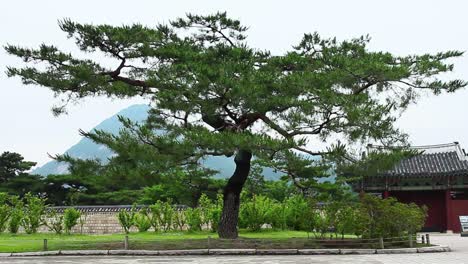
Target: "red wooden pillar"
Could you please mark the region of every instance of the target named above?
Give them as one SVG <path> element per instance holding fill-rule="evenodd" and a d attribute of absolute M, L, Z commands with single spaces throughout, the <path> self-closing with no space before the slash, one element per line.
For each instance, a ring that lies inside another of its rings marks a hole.
<path fill-rule="evenodd" d="M 448 188 L 446 191 L 445 189 L 445 202 L 446 220 L 446 230 L 447 232 L 451 232 L 453 231 L 452 220 L 451 222 L 452 216 L 452 201 L 450 191 Z"/>
<path fill-rule="evenodd" d="M 389 196 L 389 191 L 387 190 L 386 189 L 383 193 L 383 198 L 385 199 L 389 197 L 390 195 Z"/>

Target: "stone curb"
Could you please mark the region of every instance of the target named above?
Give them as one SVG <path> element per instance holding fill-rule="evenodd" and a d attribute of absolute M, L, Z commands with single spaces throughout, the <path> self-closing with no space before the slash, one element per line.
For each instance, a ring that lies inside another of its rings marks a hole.
<path fill-rule="evenodd" d="M 378 249 L 376 250 L 376 254 L 411 254 L 418 253 L 417 250 L 417 248 L 399 248 L 395 249 Z"/>
<path fill-rule="evenodd" d="M 160 255 L 170 256 L 173 255 L 208 255 L 209 251 L 208 249 L 195 249 L 193 250 L 159 250 L 158 253 Z"/>
<path fill-rule="evenodd" d="M 60 253 L 60 251 L 43 251 L 39 252 L 32 252 L 14 253 L 6 253 L 9 254 L 13 257 L 22 256 L 20 257 L 27 256 L 48 256 L 59 255 Z"/>
<path fill-rule="evenodd" d="M 298 254 L 303 255 L 335 255 L 340 254 L 340 249 L 300 249 L 299 251 L 298 249 Z"/>
<path fill-rule="evenodd" d="M 417 251 L 419 253 L 431 253 L 446 252 L 450 252 L 451 250 L 449 246 L 430 246 L 432 247 L 428 247 L 418 248 Z"/>
<path fill-rule="evenodd" d="M 257 255 L 297 255 L 298 253 L 298 249 L 257 249 L 256 252 Z"/>
<path fill-rule="evenodd" d="M 155 250 L 109 250 L 109 255 L 147 255 L 151 256 L 159 255 L 159 251 Z"/>
<path fill-rule="evenodd" d="M 210 255 L 254 255 L 256 254 L 256 250 L 254 249 L 210 249 L 209 252 Z"/>
<path fill-rule="evenodd" d="M 376 254 L 376 249 L 340 249 L 340 254 L 345 254 L 343 255 L 352 254 Z"/>
<path fill-rule="evenodd" d="M 51 256 L 58 256 L 62 255 L 69 256 L 83 256 L 106 255 L 123 255 L 146 256 L 168 256 L 191 255 L 335 255 L 354 254 L 358 255 L 367 254 L 404 254 L 427 253 L 434 253 L 449 252 L 452 250 L 447 246 L 430 246 L 432 247 L 414 248 L 382 249 L 205 249 L 183 250 L 72 250 L 50 251 L 27 252 L 17 253 L 0 253 L 0 258 L 11 257 Z"/>
<path fill-rule="evenodd" d="M 60 250 L 59 256 L 60 255 L 107 255 L 109 254 L 109 250 Z"/>

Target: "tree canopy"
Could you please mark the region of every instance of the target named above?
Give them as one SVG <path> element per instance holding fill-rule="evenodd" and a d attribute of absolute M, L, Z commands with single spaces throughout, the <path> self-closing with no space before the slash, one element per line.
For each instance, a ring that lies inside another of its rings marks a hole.
<path fill-rule="evenodd" d="M 26 174 L 25 172 L 29 170 L 36 165 L 37 162 L 25 161 L 22 155 L 18 153 L 5 151 L 0 156 L 0 183 L 3 184 L 16 177 Z"/>
<path fill-rule="evenodd" d="M 431 93 L 452 92 L 467 85 L 463 80 L 441 80 L 438 74 L 452 71 L 454 66 L 446 60 L 463 55 L 458 51 L 449 51 L 432 54 L 397 56 L 387 52 L 369 50 L 367 46 L 370 40 L 368 36 L 342 41 L 332 38 L 322 38 L 318 33 L 306 34 L 289 52 L 277 54 L 251 47 L 247 43 L 247 27 L 223 13 L 204 16 L 189 14 L 185 17 L 151 27 L 138 24 L 120 26 L 83 24 L 66 19 L 58 24 L 84 54 L 76 55 L 62 51 L 54 45 L 42 44 L 37 50 L 8 44 L 5 51 L 26 61 L 25 67 L 9 67 L 7 73 L 9 77 L 18 76 L 26 84 L 34 84 L 47 87 L 59 95 L 64 95 L 65 103 L 53 108 L 56 114 L 66 111 L 66 102 L 90 96 L 128 97 L 141 96 L 149 100 L 152 107 L 148 121 L 141 126 L 124 119 L 127 130 L 117 137 L 100 131 L 84 134 L 97 142 L 103 143 L 132 159 L 150 161 L 153 170 L 164 171 L 179 169 L 199 170 L 199 160 L 208 155 L 234 156 L 236 169 L 224 188 L 224 206 L 219 229 L 219 237 L 236 238 L 240 193 L 250 171 L 252 156 L 259 162 L 284 172 L 294 181 L 313 181 L 313 177 L 322 176 L 328 168 L 312 157 L 346 152 L 346 145 L 358 142 L 380 142 L 384 144 L 406 144 L 406 135 L 394 125 L 397 116 L 426 91 Z M 330 143 L 328 147 L 322 150 L 308 144 L 312 138 Z M 98 56 L 105 56 L 115 60 L 114 68 L 94 59 Z M 337 137 L 346 144 L 336 144 Z"/>

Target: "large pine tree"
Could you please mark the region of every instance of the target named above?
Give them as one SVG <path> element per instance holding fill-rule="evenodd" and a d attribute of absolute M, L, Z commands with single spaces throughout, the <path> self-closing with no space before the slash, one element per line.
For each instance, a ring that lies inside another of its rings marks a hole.
<path fill-rule="evenodd" d="M 462 80 L 441 81 L 438 74 L 452 71 L 453 65 L 446 62 L 450 58 L 462 56 L 462 52 L 454 51 L 420 55 L 396 56 L 387 52 L 369 51 L 366 46 L 370 40 L 366 37 L 343 41 L 322 38 L 317 34 L 305 34 L 302 40 L 286 54 L 276 54 L 249 47 L 246 41 L 246 27 L 222 13 L 207 16 L 192 15 L 150 28 L 139 24 L 124 26 L 81 24 L 64 19 L 59 25 L 85 54 L 81 57 L 60 51 L 56 46 L 43 44 L 37 50 L 13 45 L 6 46 L 6 51 L 23 59 L 27 66 L 8 68 L 8 76 L 19 76 L 25 84 L 34 84 L 47 87 L 71 101 L 90 96 L 128 97 L 143 96 L 151 102 L 152 109 L 148 123 L 140 127 L 127 123 L 133 137 L 132 145 L 136 142 L 164 158 L 153 162 L 187 167 L 207 155 L 219 155 L 234 156 L 236 168 L 224 189 L 224 206 L 219 228 L 219 237 L 236 239 L 240 193 L 249 174 L 253 155 L 260 161 L 285 172 L 294 180 L 317 172 L 314 161 L 300 154 L 319 155 L 337 150 L 344 151 L 343 146 L 322 150 L 308 144 L 309 139 L 317 138 L 326 142 L 338 138 L 351 142 L 381 141 L 387 143 L 404 142 L 406 136 L 393 125 L 397 115 L 403 111 L 425 91 L 434 93 L 453 92 L 467 84 Z M 94 140 L 112 145 L 120 138 L 98 133 L 90 133 Z M 116 66 L 111 68 L 95 59 L 89 59 L 104 56 L 116 60 Z M 65 110 L 64 105 L 53 109 L 58 113 Z M 165 130 L 164 136 L 155 132 Z"/>

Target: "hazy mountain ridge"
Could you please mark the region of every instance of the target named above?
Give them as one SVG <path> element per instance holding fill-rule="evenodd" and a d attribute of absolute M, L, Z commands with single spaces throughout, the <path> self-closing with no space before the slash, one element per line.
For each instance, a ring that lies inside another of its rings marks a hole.
<path fill-rule="evenodd" d="M 123 116 L 128 118 L 135 122 L 143 122 L 148 116 L 149 106 L 142 104 L 137 105 L 133 105 L 121 111 L 97 125 L 93 130 L 101 130 L 117 134 L 123 126 L 118 119 L 118 115 Z M 87 159 L 98 159 L 105 162 L 110 157 L 114 154 L 110 149 L 103 145 L 97 144 L 87 138 L 82 138 L 78 143 L 74 145 L 65 152 L 71 156 L 76 158 Z M 235 168 L 235 164 L 232 157 L 217 156 L 217 157 L 209 156 L 203 162 L 204 166 L 220 171 L 217 177 L 225 178 L 231 176 Z M 32 173 L 45 176 L 53 174 L 63 174 L 68 173 L 68 164 L 55 161 L 50 161 L 42 166 L 33 170 Z M 282 175 L 274 172 L 272 168 L 265 168 L 263 174 L 268 179 L 277 179 Z"/>
<path fill-rule="evenodd" d="M 137 105 L 133 105 L 119 112 L 113 116 L 105 120 L 95 127 L 93 130 L 102 130 L 116 134 L 118 133 L 122 126 L 118 119 L 118 115 L 126 117 L 136 122 L 142 122 L 147 118 L 148 114 L 149 106 L 142 104 Z M 105 161 L 114 154 L 110 149 L 103 145 L 97 144 L 91 140 L 83 137 L 78 143 L 74 145 L 65 152 L 71 156 L 76 158 L 87 159 L 98 159 L 102 161 Z M 46 176 L 52 174 L 64 174 L 68 172 L 68 164 L 55 161 L 50 161 L 42 166 L 33 170 L 31 173 Z"/>

